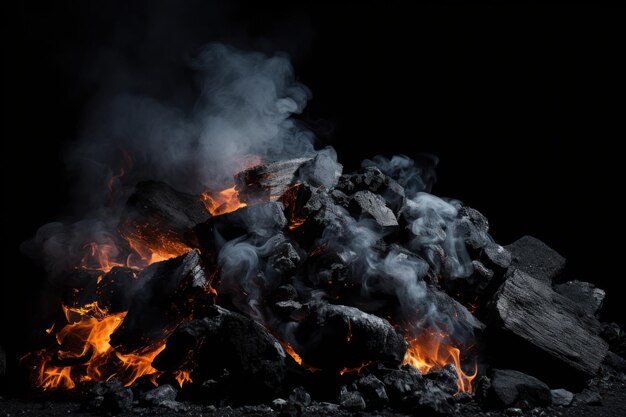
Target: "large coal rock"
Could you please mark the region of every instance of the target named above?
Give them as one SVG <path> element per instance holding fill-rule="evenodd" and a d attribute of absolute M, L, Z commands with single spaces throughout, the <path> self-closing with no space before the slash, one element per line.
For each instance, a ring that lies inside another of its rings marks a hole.
<path fill-rule="evenodd" d="M 404 339 L 387 320 L 364 312 L 356 308 L 342 305 L 335 305 L 323 303 L 313 303 L 306 306 L 311 310 L 301 323 L 296 332 L 297 341 L 302 348 L 301 354 L 303 361 L 312 366 L 327 370 L 340 370 L 344 368 L 356 368 L 372 362 L 379 362 L 390 365 L 397 366 L 402 362 L 408 345 Z"/>
<path fill-rule="evenodd" d="M 211 216 L 198 196 L 177 191 L 166 183 L 155 181 L 145 181 L 137 184 L 135 192 L 129 199 L 120 226 L 121 233 L 141 242 L 145 246 L 154 250 L 162 250 L 168 253 L 179 253 L 185 246 L 193 246 L 195 239 L 192 230 L 195 225 L 205 221 Z"/>
<path fill-rule="evenodd" d="M 193 304 L 190 300 L 203 293 L 209 280 L 197 250 L 193 250 L 185 255 L 153 264 L 144 270 L 136 280 L 136 284 L 130 290 L 130 306 L 122 324 L 111 337 L 111 345 L 122 352 L 129 352 L 155 342 L 159 341 L 185 318 L 191 316 Z"/>
<path fill-rule="evenodd" d="M 172 372 L 182 369 L 194 369 L 190 377 L 199 384 L 210 379 L 216 381 L 222 395 L 236 401 L 257 402 L 275 399 L 285 387 L 287 369 L 286 354 L 277 339 L 262 325 L 242 315 L 227 310 L 221 307 L 214 306 L 210 317 L 188 321 L 182 325 L 169 337 L 166 348 L 153 360 L 153 366 L 162 371 Z"/>
<path fill-rule="evenodd" d="M 559 377 L 566 379 L 570 376 L 586 378 L 596 374 L 608 350 L 607 343 L 595 334 L 599 327 L 597 320 L 589 316 L 573 301 L 555 292 L 549 283 L 534 278 L 519 270 L 512 270 L 507 279 L 495 295 L 489 307 L 491 323 L 489 323 L 490 330 L 499 329 L 502 334 L 494 334 L 490 341 L 490 347 L 499 352 L 516 352 L 524 349 L 524 355 L 509 355 L 509 361 L 519 365 L 525 363 L 533 365 L 533 373 L 537 376 L 541 375 L 548 379 Z"/>

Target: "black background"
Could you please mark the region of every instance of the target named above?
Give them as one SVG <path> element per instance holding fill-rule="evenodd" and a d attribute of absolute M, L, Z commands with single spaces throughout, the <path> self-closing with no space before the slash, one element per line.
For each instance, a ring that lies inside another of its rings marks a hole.
<path fill-rule="evenodd" d="M 148 94 L 186 106 L 193 102 L 193 74 L 187 67 L 188 57 L 207 41 L 221 41 L 270 53 L 285 51 L 291 55 L 298 78 L 312 90 L 313 98 L 301 119 L 315 131 L 321 144 L 333 144 L 347 170 L 356 168 L 362 159 L 376 154 L 434 152 L 440 159 L 435 194 L 457 198 L 482 211 L 490 219 L 492 236 L 504 245 L 527 233 L 540 238 L 568 258 L 570 274 L 608 289 L 606 312 L 610 318 L 623 320 L 620 285 L 623 275 L 622 155 L 619 149 L 624 136 L 624 10 L 584 3 L 486 5 L 469 2 L 415 5 L 410 2 L 342 2 L 276 3 L 272 6 L 234 2 L 175 1 L 103 2 L 68 1 L 14 6 L 3 12 L 3 244 L 3 317 L 2 342 L 13 356 L 23 348 L 33 331 L 43 274 L 20 254 L 18 244 L 32 236 L 39 226 L 71 213 L 68 175 L 62 157 L 76 139 L 90 104 L 122 91 Z"/>

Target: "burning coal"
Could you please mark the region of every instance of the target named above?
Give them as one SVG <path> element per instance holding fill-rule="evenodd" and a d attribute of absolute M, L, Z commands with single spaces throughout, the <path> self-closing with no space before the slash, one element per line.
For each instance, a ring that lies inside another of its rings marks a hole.
<path fill-rule="evenodd" d="M 357 379 L 365 392 L 378 384 L 404 400 L 412 397 L 400 387 L 427 390 L 448 395 L 471 391 L 478 372 L 475 344 L 485 327 L 468 309 L 483 308 L 505 277 L 512 255 L 490 239 L 486 217 L 459 202 L 430 195 L 435 158 L 418 163 L 403 155 L 366 160 L 358 171 L 344 174 L 333 148 L 314 149 L 313 136 L 289 116 L 302 110 L 310 92 L 295 80 L 287 59 L 244 52 L 213 44 L 192 64 L 203 79 L 197 105 L 187 114 L 151 98 L 122 96 L 113 103 L 98 134 L 79 144 L 75 155 L 89 184 L 80 184 L 85 217 L 74 223 L 54 223 L 42 227 L 27 249 L 46 264 L 51 280 L 50 291 L 62 295 L 56 319 L 51 314 L 48 346 L 27 355 L 22 361 L 30 367 L 33 384 L 43 390 L 66 389 L 115 378 L 127 387 L 140 380 L 156 385 L 172 382 L 193 394 L 244 402 L 270 399 L 296 385 L 345 385 Z M 355 393 L 345 388 L 340 397 L 353 402 Z M 380 402 L 390 400 L 377 390 Z"/>

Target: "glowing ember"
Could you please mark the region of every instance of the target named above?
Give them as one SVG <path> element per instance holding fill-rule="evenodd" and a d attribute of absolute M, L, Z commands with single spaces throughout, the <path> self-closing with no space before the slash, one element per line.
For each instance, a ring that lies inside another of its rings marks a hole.
<path fill-rule="evenodd" d="M 346 373 L 350 373 L 355 372 L 359 375 L 362 370 L 362 369 L 372 364 L 373 362 L 374 361 L 369 361 L 357 367 L 353 368 L 344 368 L 339 371 L 339 375 L 343 375 Z"/>
<path fill-rule="evenodd" d="M 302 359 L 289 343 L 277 337 L 283 348 L 287 354 L 293 358 L 295 362 L 303 368 L 311 372 L 319 371 L 319 369 L 311 366 L 303 362 Z"/>
<path fill-rule="evenodd" d="M 191 372 L 192 371 L 180 370 L 175 373 L 175 378 L 179 384 L 182 389 L 184 383 L 189 383 L 193 382 L 193 381 L 190 376 Z"/>
<path fill-rule="evenodd" d="M 158 373 L 151 365 L 152 361 L 157 354 L 165 348 L 165 344 L 161 343 L 129 354 L 120 354 L 110 344 L 110 336 L 121 324 L 127 312 L 110 313 L 95 302 L 79 308 L 62 306 L 68 323 L 55 334 L 59 348 L 56 354 L 43 350 L 35 353 L 33 369 L 35 377 L 35 384 L 44 390 L 57 389 L 73 389 L 76 385 L 76 381 L 104 381 L 114 376 L 122 381 L 125 386 L 129 386 L 140 376 Z M 61 361 L 65 360 L 80 361 L 79 365 L 63 366 L 51 365 L 54 360 Z"/>
<path fill-rule="evenodd" d="M 207 210 L 213 215 L 217 215 L 231 212 L 247 205 L 239 200 L 237 192 L 234 186 L 233 187 L 214 193 L 206 191 L 201 194 L 201 200 L 204 204 Z"/>
<path fill-rule="evenodd" d="M 460 360 L 460 349 L 444 343 L 446 335 L 441 333 L 433 332 L 423 332 L 425 333 L 416 339 L 408 340 L 409 346 L 405 355 L 403 363 L 412 365 L 423 373 L 427 373 L 433 368 L 437 369 L 449 364 L 454 364 L 457 374 L 458 386 L 459 392 L 472 392 L 472 380 L 477 376 L 477 369 L 475 366 L 474 374 L 468 375 L 462 370 Z"/>

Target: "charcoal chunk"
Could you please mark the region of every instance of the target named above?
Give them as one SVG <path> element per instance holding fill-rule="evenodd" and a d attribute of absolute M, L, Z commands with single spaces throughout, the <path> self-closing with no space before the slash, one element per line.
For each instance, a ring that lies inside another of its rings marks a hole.
<path fill-rule="evenodd" d="M 140 398 L 140 402 L 141 402 L 147 405 L 160 406 L 163 402 L 168 401 L 175 401 L 177 394 L 177 390 L 173 386 L 168 384 L 165 384 L 144 393 Z"/>
<path fill-rule="evenodd" d="M 447 416 L 455 414 L 455 404 L 453 396 L 446 392 L 436 385 L 430 385 L 421 390 L 412 393 L 403 400 L 404 404 L 414 415 L 427 416 Z"/>
<path fill-rule="evenodd" d="M 489 267 L 501 271 L 505 271 L 511 264 L 511 253 L 506 249 L 496 243 L 492 242 L 486 245 L 483 249 L 483 262 Z"/>
<path fill-rule="evenodd" d="M 193 377 L 199 381 L 212 380 L 218 381 L 223 393 L 236 401 L 256 402 L 276 398 L 284 384 L 287 370 L 285 352 L 274 336 L 262 325 L 241 315 L 216 306 L 213 310 L 213 315 L 200 320 L 192 320 L 181 325 L 169 338 L 166 347 L 153 361 L 153 366 L 160 370 L 171 372 L 180 369 L 194 369 Z"/>
<path fill-rule="evenodd" d="M 275 290 L 273 294 L 273 298 L 276 302 L 287 301 L 293 301 L 298 298 L 298 294 L 296 288 L 292 285 L 288 284 L 280 286 Z"/>
<path fill-rule="evenodd" d="M 574 405 L 586 404 L 591 405 L 602 405 L 602 399 L 601 395 L 597 392 L 590 389 L 585 389 L 580 393 L 575 395 L 574 400 Z"/>
<path fill-rule="evenodd" d="M 179 253 L 186 247 L 192 246 L 195 239 L 192 232 L 194 226 L 207 220 L 211 215 L 206 209 L 198 196 L 180 192 L 165 183 L 156 181 L 145 181 L 137 184 L 135 192 L 128 200 L 127 207 L 120 225 L 120 230 L 123 235 L 131 237 L 151 249 L 164 250 L 168 253 Z"/>
<path fill-rule="evenodd" d="M 396 366 L 402 362 L 407 346 L 406 342 L 387 320 L 364 312 L 356 308 L 342 305 L 334 305 L 322 303 L 312 303 L 308 305 L 310 312 L 306 318 L 302 321 L 296 332 L 297 341 L 303 348 L 301 355 L 303 360 L 310 365 L 321 369 L 338 370 L 345 368 L 357 368 L 374 361 Z"/>
<path fill-rule="evenodd" d="M 491 379 L 491 391 L 492 399 L 497 406 L 505 408 L 512 407 L 518 407 L 524 401 L 532 408 L 538 406 L 547 406 L 551 404 L 551 392 L 547 385 L 536 378 L 514 370 L 501 370 L 495 369 Z"/>
<path fill-rule="evenodd" d="M 530 344 L 535 350 L 526 352 L 523 360 L 543 364 L 537 371 L 546 376 L 557 375 L 557 369 L 567 369 L 575 376 L 586 377 L 594 375 L 598 370 L 608 350 L 607 344 L 595 334 L 595 328 L 599 325 L 593 317 L 581 315 L 578 306 L 568 299 L 554 292 L 548 283 L 538 280 L 519 270 L 513 270 L 507 279 L 495 295 L 490 306 L 490 312 L 493 320 L 492 325 L 505 331 L 511 338 L 499 337 L 492 340 L 493 348 L 503 351 L 517 348 L 522 341 Z"/>
<path fill-rule="evenodd" d="M 613 323 L 603 323 L 601 328 L 600 335 L 609 344 L 611 351 L 623 357 L 626 357 L 626 333 L 617 323 L 611 322 Z"/>
<path fill-rule="evenodd" d="M 385 199 L 369 191 L 358 191 L 352 197 L 352 201 L 350 205 L 350 211 L 362 216 L 369 218 L 374 219 L 379 226 L 383 228 L 393 228 L 398 226 L 398 222 L 393 212 L 386 205 Z"/>
<path fill-rule="evenodd" d="M 328 189 L 334 187 L 337 183 L 342 171 L 342 165 L 336 162 L 336 155 L 329 155 L 323 152 L 318 154 L 312 159 L 303 163 L 298 170 L 298 176 L 300 180 L 316 187 L 322 186 Z"/>
<path fill-rule="evenodd" d="M 193 250 L 185 255 L 153 264 L 144 270 L 136 280 L 137 284 L 132 290 L 130 297 L 132 301 L 122 324 L 111 337 L 111 344 L 122 352 L 128 352 L 146 346 L 147 342 L 156 342 L 162 339 L 166 331 L 191 314 L 192 303 L 188 302 L 196 295 L 202 294 L 209 278 L 203 268 L 198 250 Z"/>
<path fill-rule="evenodd" d="M 296 387 L 289 396 L 288 402 L 294 404 L 300 404 L 305 407 L 311 404 L 311 397 L 309 393 L 302 387 Z"/>
<path fill-rule="evenodd" d="M 393 404 L 399 404 L 402 399 L 419 388 L 423 384 L 422 375 L 414 367 L 404 368 L 402 369 L 396 369 L 392 370 L 383 377 L 383 382 L 389 397 Z"/>
<path fill-rule="evenodd" d="M 570 281 L 565 283 L 555 286 L 555 291 L 565 297 L 577 304 L 588 314 L 592 315 L 596 313 L 601 307 L 606 293 L 601 289 L 597 288 L 592 284 L 588 282 L 574 281 Z"/>
<path fill-rule="evenodd" d="M 312 158 L 298 158 L 294 159 L 278 161 L 260 165 L 247 169 L 239 173 L 235 177 L 235 186 L 240 200 L 250 205 L 270 201 L 277 201 L 285 192 L 290 187 L 298 182 L 298 170 L 306 163 L 310 162 Z"/>
<path fill-rule="evenodd" d="M 404 205 L 405 197 L 405 192 L 403 187 L 393 179 L 386 175 L 378 168 L 372 166 L 360 168 L 356 173 L 340 176 L 336 189 L 348 195 L 351 195 L 359 191 L 369 191 L 377 194 L 381 196 L 392 211 L 397 214 Z"/>
<path fill-rule="evenodd" d="M 131 390 L 124 387 L 120 381 L 116 379 L 109 379 L 111 380 L 99 382 L 93 385 L 90 390 L 91 397 L 88 405 L 92 408 L 107 412 L 121 412 L 129 410 L 132 408 L 133 400 L 133 394 Z"/>
<path fill-rule="evenodd" d="M 295 247 L 290 242 L 284 242 L 269 259 L 268 262 L 274 272 L 282 276 L 288 275 L 294 272 L 300 263 L 301 259 L 299 254 Z"/>
<path fill-rule="evenodd" d="M 565 258 L 549 247 L 541 241 L 531 236 L 524 236 L 513 243 L 504 247 L 512 254 L 511 263 L 512 266 L 526 273 L 539 280 L 551 282 L 561 273 L 565 266 Z"/>
<path fill-rule="evenodd" d="M 357 382 L 357 387 L 362 394 L 367 404 L 371 408 L 376 408 L 381 407 L 389 401 L 389 399 L 386 392 L 384 383 L 375 376 L 373 375 L 369 375 L 359 379 Z"/>
<path fill-rule="evenodd" d="M 555 389 L 551 391 L 551 400 L 553 406 L 569 406 L 572 402 L 574 397 L 573 393 L 564 389 Z"/>
<path fill-rule="evenodd" d="M 349 411 L 361 411 L 366 409 L 366 404 L 364 399 L 362 395 L 357 391 L 348 391 L 346 390 L 341 392 L 339 400 L 341 407 Z"/>
<path fill-rule="evenodd" d="M 458 217 L 469 220 L 473 225 L 481 231 L 485 233 L 489 232 L 489 226 L 488 219 L 481 213 L 477 210 L 467 206 L 463 206 L 458 211 Z"/>

